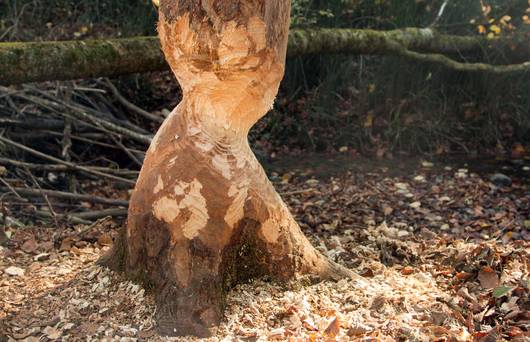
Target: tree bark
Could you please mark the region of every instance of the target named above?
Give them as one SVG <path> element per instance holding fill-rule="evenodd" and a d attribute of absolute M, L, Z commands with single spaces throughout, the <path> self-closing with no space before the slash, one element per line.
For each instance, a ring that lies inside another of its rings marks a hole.
<path fill-rule="evenodd" d="M 137 37 L 120 39 L 49 42 L 34 42 L 0 43 L 0 85 L 5 85 L 54 80 L 62 80 L 108 76 L 109 77 L 132 73 L 166 70 L 168 66 L 161 53 L 158 39 L 154 37 Z M 457 54 L 473 52 L 487 52 L 502 51 L 505 55 L 518 56 L 514 61 L 518 62 L 528 57 L 529 49 L 526 37 L 502 38 L 488 39 L 484 37 L 444 35 L 432 29 L 407 28 L 387 31 L 381 31 L 365 29 L 329 29 L 293 30 L 289 37 L 288 57 L 319 53 L 338 53 L 391 55 L 396 54 L 395 43 L 408 50 L 425 53 Z"/>
<path fill-rule="evenodd" d="M 278 281 L 285 281 L 309 274 L 328 279 L 354 276 L 353 272 L 330 261 L 312 247 L 269 180 L 248 145 L 247 134 L 252 125 L 271 108 L 283 75 L 288 33 L 290 4 L 288 0 L 214 1 L 165 0 L 161 2 L 158 28 L 164 54 L 183 90 L 183 99 L 164 122 L 152 142 L 130 201 L 127 228 L 103 263 L 119 270 L 153 288 L 157 299 L 157 319 L 160 332 L 169 335 L 187 335 L 208 336 L 222 318 L 225 295 L 233 285 L 258 277 L 266 277 Z"/>

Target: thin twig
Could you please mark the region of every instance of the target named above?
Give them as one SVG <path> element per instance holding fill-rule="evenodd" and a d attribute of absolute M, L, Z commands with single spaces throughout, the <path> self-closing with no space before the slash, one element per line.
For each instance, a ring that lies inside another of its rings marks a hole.
<path fill-rule="evenodd" d="M 61 164 L 39 164 L 24 162 L 19 161 L 7 158 L 0 157 L 0 165 L 8 165 L 22 168 L 26 167 L 32 170 L 47 171 L 63 172 L 70 171 L 79 171 L 79 170 L 70 166 Z M 85 167 L 89 169 L 122 176 L 138 177 L 138 171 L 131 170 L 127 169 L 114 169 L 106 167 L 87 166 Z"/>
<path fill-rule="evenodd" d="M 29 170 L 30 169 L 25 169 L 26 172 L 30 177 L 35 185 L 38 189 L 38 192 L 41 194 L 45 201 L 50 211 L 52 217 L 54 221 L 56 227 L 60 226 L 58 225 L 57 215 L 52 205 L 47 196 L 42 190 L 41 186 L 40 185 L 33 175 Z"/>
<path fill-rule="evenodd" d="M 141 167 L 142 165 L 142 161 L 139 160 L 136 155 L 125 146 L 122 144 L 120 140 L 116 138 L 113 134 L 110 134 L 111 139 L 131 158 L 137 165 Z"/>
<path fill-rule="evenodd" d="M 22 199 L 24 198 L 6 181 L 1 177 L 0 178 L 0 182 L 1 182 L 6 185 L 7 189 L 8 189 L 18 197 Z"/>
<path fill-rule="evenodd" d="M 0 136 L 0 141 L 25 151 L 31 153 L 44 159 L 47 159 L 60 164 L 66 165 L 72 168 L 92 174 L 100 176 L 130 184 L 135 184 L 135 181 L 102 172 L 89 168 L 75 164 L 71 162 L 68 162 L 38 151 L 4 137 Z"/>
<path fill-rule="evenodd" d="M 304 189 L 291 191 L 285 192 L 281 192 L 278 194 L 285 196 L 297 194 L 307 193 L 312 192 L 320 193 L 321 192 L 316 189 L 312 188 L 308 188 L 310 189 Z"/>
<path fill-rule="evenodd" d="M 141 108 L 130 102 L 121 95 L 116 87 L 112 83 L 108 78 L 105 78 L 104 81 L 115 97 L 123 106 L 145 118 L 155 122 L 162 123 L 164 119 L 149 112 L 148 112 Z"/>
<path fill-rule="evenodd" d="M 111 217 L 113 216 L 106 216 L 104 217 L 99 219 L 89 225 L 88 225 L 82 229 L 77 233 L 78 236 L 82 236 L 87 232 L 95 227 L 108 221 L 113 218 Z"/>
<path fill-rule="evenodd" d="M 37 189 L 27 188 L 15 187 L 10 189 L 11 191 L 17 193 L 20 198 L 23 198 L 20 196 L 30 196 L 28 197 L 37 196 L 40 194 L 44 194 L 50 197 L 80 201 L 94 203 L 106 204 L 111 205 L 128 207 L 128 200 L 112 199 L 103 197 L 81 194 L 60 191 L 43 189 L 35 190 Z M 0 187 L 0 191 L 5 191 L 8 187 Z"/>
<path fill-rule="evenodd" d="M 421 53 L 410 50 L 398 43 L 388 41 L 389 46 L 394 50 L 396 54 L 419 61 L 439 64 L 451 69 L 459 71 L 476 72 L 487 72 L 495 74 L 501 74 L 521 72 L 530 72 L 530 61 L 517 64 L 501 65 L 497 65 L 482 63 L 464 63 L 456 61 L 444 55 L 440 54 Z"/>
<path fill-rule="evenodd" d="M 128 210 L 129 209 L 123 208 L 116 208 L 112 209 L 107 209 L 103 210 L 91 211 L 84 212 L 72 214 L 70 215 L 81 219 L 88 220 L 93 220 L 102 218 L 108 216 L 116 217 L 120 217 L 127 216 Z"/>
<path fill-rule="evenodd" d="M 70 114 L 82 122 L 86 124 L 92 125 L 96 122 L 102 126 L 118 134 L 120 134 L 145 145 L 149 145 L 152 139 L 152 135 L 145 134 L 136 132 L 124 127 L 120 126 L 120 124 L 125 125 L 124 121 L 119 124 L 115 123 L 103 119 L 91 114 L 89 114 L 87 108 L 81 108 L 61 101 L 46 93 L 41 93 L 50 99 L 44 99 L 34 96 L 26 94 L 16 94 L 17 97 L 30 101 L 58 114 L 64 116 L 68 116 Z M 70 113 L 65 113 L 61 105 L 70 109 Z M 8 88 L 0 86 L 0 91 L 6 91 Z"/>
<path fill-rule="evenodd" d="M 57 214 L 57 217 L 76 224 L 89 224 L 92 222 L 91 221 L 77 217 L 73 215 L 65 214 Z M 37 216 L 42 217 L 48 218 L 52 215 L 48 212 L 39 210 L 36 210 L 35 213 Z"/>
<path fill-rule="evenodd" d="M 428 26 L 431 27 L 435 27 L 443 15 L 444 11 L 450 0 L 445 0 L 443 4 L 442 4 L 434 21 Z"/>

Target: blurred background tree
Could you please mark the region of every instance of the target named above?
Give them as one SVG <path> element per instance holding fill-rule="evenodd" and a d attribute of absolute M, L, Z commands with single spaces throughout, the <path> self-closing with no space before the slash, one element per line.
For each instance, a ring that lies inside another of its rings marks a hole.
<path fill-rule="evenodd" d="M 287 98 L 296 100 L 285 104 L 292 109 L 298 102 L 302 107 L 296 112 L 306 120 L 292 119 L 292 128 L 285 138 L 295 133 L 305 145 L 317 149 L 328 149 L 330 144 L 352 144 L 364 152 L 369 151 L 380 156 L 389 155 L 395 150 L 441 154 L 458 151 L 476 154 L 484 146 L 506 150 L 528 135 L 530 118 L 530 82 L 528 75 L 500 76 L 455 72 L 439 66 L 423 64 L 393 56 L 350 56 L 322 55 L 289 60 L 284 88 Z M 336 0 L 326 1 L 294 0 L 292 27 L 303 26 L 366 28 L 382 30 L 409 27 L 433 27 L 442 32 L 459 35 L 509 36 L 516 34 L 529 36 L 528 17 L 530 4 L 525 0 L 503 1 L 478 1 L 414 0 L 396 1 L 374 0 Z M 501 51 L 487 55 L 489 63 L 498 63 L 528 60 L 528 55 L 505 54 Z M 307 127 L 300 127 L 299 121 L 306 122 Z M 474 56 L 465 56 L 472 62 Z"/>

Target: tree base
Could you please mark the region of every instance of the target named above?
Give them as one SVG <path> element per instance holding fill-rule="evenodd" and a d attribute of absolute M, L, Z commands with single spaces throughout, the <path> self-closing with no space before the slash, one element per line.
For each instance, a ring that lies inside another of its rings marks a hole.
<path fill-rule="evenodd" d="M 313 282 L 325 279 L 337 280 L 346 277 L 356 277 L 353 272 L 333 262 L 329 261 L 319 254 L 317 259 L 309 263 L 300 256 L 288 254 L 281 260 L 277 260 L 257 233 L 261 223 L 251 220 L 243 220 L 234 233 L 230 242 L 221 252 L 220 272 L 211 272 L 212 255 L 219 253 L 207 248 L 198 241 L 192 243 L 193 279 L 187 287 L 183 287 L 177 279 L 169 277 L 159 279 L 141 269 L 133 269 L 126 264 L 129 258 L 125 230 L 121 230 L 111 250 L 99 259 L 98 264 L 122 273 L 132 280 L 141 283 L 147 290 L 153 290 L 156 299 L 157 309 L 156 319 L 158 332 L 162 335 L 173 336 L 194 335 L 200 337 L 210 337 L 222 319 L 224 310 L 226 295 L 235 285 L 245 283 L 253 279 L 263 279 L 284 284 L 294 279 L 299 279 L 305 275 L 311 275 Z"/>

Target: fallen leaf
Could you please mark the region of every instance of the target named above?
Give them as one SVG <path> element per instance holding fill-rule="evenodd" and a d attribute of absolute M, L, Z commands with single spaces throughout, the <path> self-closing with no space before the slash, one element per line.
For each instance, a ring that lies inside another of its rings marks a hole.
<path fill-rule="evenodd" d="M 419 182 L 423 182 L 425 181 L 425 177 L 421 175 L 419 175 L 413 178 L 415 180 L 413 181 Z"/>
<path fill-rule="evenodd" d="M 524 334 L 524 331 L 518 327 L 512 326 L 507 331 L 508 336 L 512 338 L 516 337 L 521 336 Z"/>
<path fill-rule="evenodd" d="M 365 128 L 369 128 L 373 126 L 373 124 L 374 118 L 372 113 L 368 113 L 365 119 L 364 126 Z"/>
<path fill-rule="evenodd" d="M 369 268 L 366 268 L 361 271 L 360 275 L 364 277 L 373 277 L 374 275 L 374 274 L 373 270 Z"/>
<path fill-rule="evenodd" d="M 324 335 L 325 334 L 331 337 L 334 337 L 338 335 L 340 331 L 340 322 L 338 318 L 337 317 L 333 317 L 328 325 L 324 331 Z"/>
<path fill-rule="evenodd" d="M 472 275 L 472 273 L 464 272 L 459 272 L 456 274 L 456 278 L 461 280 L 465 280 L 469 279 Z"/>
<path fill-rule="evenodd" d="M 415 209 L 420 207 L 421 206 L 421 202 L 417 201 L 414 202 L 409 205 L 411 208 L 415 208 Z"/>
<path fill-rule="evenodd" d="M 30 254 L 36 251 L 36 250 L 38 246 L 36 242 L 32 237 L 31 239 L 27 240 L 22 244 L 21 249 L 26 253 Z"/>
<path fill-rule="evenodd" d="M 62 251 L 69 251 L 71 248 L 74 242 L 75 242 L 73 238 L 71 237 L 66 237 L 66 238 L 62 240 L 59 250 Z"/>
<path fill-rule="evenodd" d="M 143 339 L 149 339 L 149 338 L 154 336 L 156 332 L 154 331 L 156 330 L 153 329 L 149 330 L 143 330 L 138 333 L 138 337 L 142 338 Z"/>
<path fill-rule="evenodd" d="M 412 267 L 408 266 L 407 266 L 405 267 L 401 270 L 401 273 L 404 275 L 409 275 L 413 273 L 414 273 L 414 269 Z"/>
<path fill-rule="evenodd" d="M 501 305 L 500 310 L 501 312 L 505 313 L 520 312 L 520 309 L 518 305 L 517 304 L 518 299 L 519 301 L 519 297 L 515 296 L 512 296 L 509 300 Z M 505 319 L 507 318 L 505 315 Z"/>
<path fill-rule="evenodd" d="M 387 205 L 383 205 L 383 212 L 385 216 L 391 215 L 390 214 L 393 212 L 393 208 Z"/>
<path fill-rule="evenodd" d="M 277 328 L 270 331 L 268 337 L 273 339 L 277 339 L 283 337 L 285 333 L 285 328 L 281 327 L 279 328 Z"/>
<path fill-rule="evenodd" d="M 495 288 L 494 288 L 492 293 L 493 297 L 497 298 L 501 298 L 502 297 L 508 293 L 513 289 L 512 287 L 504 286 L 499 286 Z"/>
<path fill-rule="evenodd" d="M 10 266 L 4 270 L 5 273 L 11 276 L 23 276 L 25 272 L 25 270 L 21 268 L 14 266 Z"/>
<path fill-rule="evenodd" d="M 474 341 L 483 342 L 497 341 L 499 336 L 499 334 L 496 327 L 494 328 L 493 328 L 488 331 L 483 331 L 475 332 L 474 337 Z"/>
<path fill-rule="evenodd" d="M 41 250 L 45 251 L 49 251 L 53 249 L 54 247 L 54 246 L 53 242 L 49 241 L 44 241 L 46 242 L 42 242 L 39 246 Z"/>
<path fill-rule="evenodd" d="M 367 333 L 371 331 L 372 329 L 368 326 L 365 325 L 361 323 L 355 322 L 357 323 L 352 324 L 347 333 L 347 335 L 351 337 L 356 336 L 362 335 Z"/>
<path fill-rule="evenodd" d="M 399 182 L 394 184 L 396 188 L 401 189 L 399 190 L 404 190 L 408 189 L 408 185 L 407 183 L 403 183 Z"/>
<path fill-rule="evenodd" d="M 308 318 L 303 321 L 302 322 L 303 326 L 308 330 L 313 331 L 317 331 L 318 329 L 315 324 L 312 320 Z"/>
<path fill-rule="evenodd" d="M 103 233 L 103 234 L 99 236 L 97 241 L 100 246 L 109 246 L 113 244 L 113 241 L 111 236 L 107 233 Z"/>
<path fill-rule="evenodd" d="M 479 272 L 478 277 L 478 279 L 482 287 L 486 289 L 491 289 L 495 288 L 498 284 L 499 283 L 499 279 L 497 275 L 494 270 L 490 267 L 485 267 Z"/>
<path fill-rule="evenodd" d="M 56 340 L 60 338 L 62 335 L 62 331 L 53 327 L 48 326 L 43 329 L 43 332 L 46 336 L 47 337 L 52 340 Z"/>

